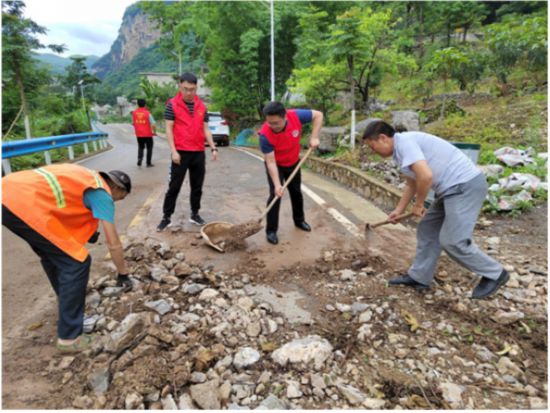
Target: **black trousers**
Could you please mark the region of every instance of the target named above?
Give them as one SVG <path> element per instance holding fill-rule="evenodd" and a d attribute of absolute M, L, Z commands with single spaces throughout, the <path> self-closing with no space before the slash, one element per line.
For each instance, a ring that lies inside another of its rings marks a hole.
<path fill-rule="evenodd" d="M 301 169 L 297 173 L 287 187 L 290 197 L 292 206 L 293 218 L 295 224 L 299 224 L 305 220 L 303 205 L 303 197 L 301 191 Z M 267 219 L 266 232 L 275 232 L 278 230 L 279 216 L 279 211 L 281 202 L 279 198 L 267 215 Z M 277 166 L 282 186 L 291 174 L 298 162 L 294 165 L 287 167 Z M 267 168 L 265 164 L 270 193 L 267 203 L 268 206 L 275 196 L 275 188 Z"/>
<path fill-rule="evenodd" d="M 172 162 L 170 171 L 169 184 L 168 190 L 165 196 L 163 207 L 163 213 L 165 218 L 169 218 L 174 212 L 177 198 L 184 180 L 187 170 L 189 170 L 190 184 L 190 202 L 192 213 L 197 213 L 200 209 L 200 205 L 205 174 L 205 155 L 204 151 L 178 151 L 181 157 L 181 160 L 179 165 Z"/>
<path fill-rule="evenodd" d="M 153 137 L 137 137 L 138 147 L 138 163 L 141 165 L 143 158 L 144 150 L 146 146 L 147 149 L 147 157 L 146 159 L 147 165 L 151 165 L 153 149 Z"/>
<path fill-rule="evenodd" d="M 89 255 L 83 263 L 71 257 L 30 227 L 2 204 L 2 225 L 26 241 L 37 255 L 41 258 L 41 263 L 58 298 L 58 323 L 57 327 L 58 337 L 62 339 L 73 339 L 82 334 L 86 292 L 86 287 L 88 282 L 91 263 L 91 259 Z M 30 286 L 22 286 L 22 288 L 33 288 Z"/>

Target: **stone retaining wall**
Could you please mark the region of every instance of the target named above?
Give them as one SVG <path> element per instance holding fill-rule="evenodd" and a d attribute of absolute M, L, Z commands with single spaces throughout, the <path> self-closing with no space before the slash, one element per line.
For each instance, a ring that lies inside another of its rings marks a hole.
<path fill-rule="evenodd" d="M 402 192 L 356 168 L 328 161 L 315 157 L 309 157 L 305 164 L 313 171 L 333 179 L 358 193 L 365 198 L 384 209 L 393 210 L 402 196 Z"/>

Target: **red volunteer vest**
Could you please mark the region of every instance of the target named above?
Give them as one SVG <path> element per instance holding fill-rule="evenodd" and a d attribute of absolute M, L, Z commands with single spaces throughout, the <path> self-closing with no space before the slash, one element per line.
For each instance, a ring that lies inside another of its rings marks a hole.
<path fill-rule="evenodd" d="M 138 108 L 132 112 L 133 123 L 135 131 L 136 137 L 152 137 L 153 133 L 150 122 L 150 112 L 145 108 Z"/>
<path fill-rule="evenodd" d="M 178 94 L 170 100 L 174 112 L 175 118 L 173 129 L 174 142 L 177 150 L 188 151 L 204 151 L 205 147 L 204 120 L 206 113 L 206 106 L 196 95 L 194 99 L 194 112 L 192 116 L 184 102 L 180 91 Z"/>
<path fill-rule="evenodd" d="M 93 217 L 92 212 L 84 204 L 83 197 L 85 190 L 91 188 L 95 189 L 102 188 L 111 194 L 109 186 L 98 173 L 78 165 L 68 164 L 59 164 L 44 167 L 33 170 L 22 171 L 10 174 L 2 179 L 2 203 L 14 214 L 38 233 L 47 239 L 71 257 L 82 262 L 88 257 L 88 251 L 84 246 L 97 229 L 99 221 Z"/>
<path fill-rule="evenodd" d="M 301 149 L 300 144 L 302 125 L 297 115 L 294 110 L 287 110 L 286 114 L 287 122 L 285 129 L 279 133 L 276 133 L 272 131 L 267 122 L 265 122 L 259 132 L 261 134 L 265 136 L 274 149 L 274 153 L 277 165 L 284 167 L 288 167 L 297 163 L 299 159 L 300 149 Z"/>

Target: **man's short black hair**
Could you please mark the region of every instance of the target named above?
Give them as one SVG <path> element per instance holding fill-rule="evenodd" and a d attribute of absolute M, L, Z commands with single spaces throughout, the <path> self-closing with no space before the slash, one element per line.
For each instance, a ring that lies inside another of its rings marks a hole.
<path fill-rule="evenodd" d="M 179 77 L 179 82 L 181 83 L 186 82 L 197 85 L 198 81 L 197 77 L 193 74 L 189 72 L 186 72 Z"/>
<path fill-rule="evenodd" d="M 263 108 L 263 112 L 264 116 L 269 116 L 276 115 L 282 117 L 284 117 L 286 113 L 286 110 L 284 106 L 281 102 L 275 101 L 271 101 L 273 102 L 270 102 Z"/>
<path fill-rule="evenodd" d="M 366 128 L 363 134 L 363 140 L 378 140 L 380 134 L 383 134 L 389 137 L 393 137 L 395 133 L 395 129 L 392 126 L 385 122 L 380 120 L 378 120 L 370 123 Z"/>
<path fill-rule="evenodd" d="M 141 98 L 139 99 L 137 99 L 137 103 L 140 108 L 145 107 L 146 104 L 146 100 Z"/>

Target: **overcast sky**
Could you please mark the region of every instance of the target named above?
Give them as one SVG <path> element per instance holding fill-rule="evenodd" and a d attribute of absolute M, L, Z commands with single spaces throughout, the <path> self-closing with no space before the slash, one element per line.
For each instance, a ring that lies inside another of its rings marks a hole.
<path fill-rule="evenodd" d="M 111 46 L 117 37 L 125 9 L 130 5 L 137 2 L 137 0 L 25 0 L 26 7 L 25 12 L 26 16 L 47 29 L 47 34 L 38 38 L 44 44 L 65 44 L 68 50 L 62 55 L 66 57 L 77 54 L 82 55 L 94 55 L 101 56 L 109 52 Z M 51 52 L 47 49 L 40 49 L 39 53 Z"/>

